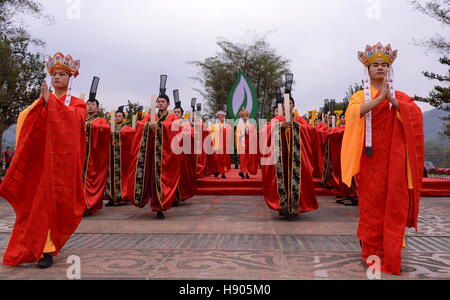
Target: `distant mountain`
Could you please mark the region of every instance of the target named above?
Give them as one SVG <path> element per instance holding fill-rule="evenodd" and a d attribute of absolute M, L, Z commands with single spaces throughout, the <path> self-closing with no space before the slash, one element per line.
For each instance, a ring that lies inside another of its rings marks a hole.
<path fill-rule="evenodd" d="M 449 115 L 449 112 L 444 111 L 436 109 L 432 110 L 424 113 L 424 123 L 425 143 L 431 144 L 435 144 L 440 146 L 444 152 L 448 151 L 450 148 L 450 140 L 447 136 L 443 135 L 443 133 L 445 126 L 445 122 L 441 118 Z"/>

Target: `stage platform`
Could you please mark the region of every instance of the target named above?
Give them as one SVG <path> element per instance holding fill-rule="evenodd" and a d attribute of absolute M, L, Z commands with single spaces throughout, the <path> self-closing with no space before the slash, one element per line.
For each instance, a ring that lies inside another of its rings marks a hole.
<path fill-rule="evenodd" d="M 216 178 L 213 176 L 202 178 L 197 181 L 197 195 L 210 195 L 233 196 L 252 196 L 263 195 L 263 190 L 262 173 L 260 169 L 256 176 L 251 176 L 251 179 L 242 179 L 239 175 L 240 170 L 232 169 L 226 174 L 227 179 Z M 422 192 L 422 197 L 450 197 L 450 180 L 430 178 L 424 178 Z M 337 194 L 332 190 L 328 189 L 322 185 L 320 179 L 316 178 L 314 181 L 316 189 L 316 194 L 319 196 L 331 196 Z"/>

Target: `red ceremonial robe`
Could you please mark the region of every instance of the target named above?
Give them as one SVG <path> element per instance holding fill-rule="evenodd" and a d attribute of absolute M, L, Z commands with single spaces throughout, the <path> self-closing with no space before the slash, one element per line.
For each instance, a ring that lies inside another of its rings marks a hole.
<path fill-rule="evenodd" d="M 322 179 L 323 177 L 324 163 L 324 154 L 326 146 L 326 135 L 322 133 L 326 132 L 328 127 L 325 124 L 321 123 L 315 127 L 317 133 L 313 143 L 314 147 L 313 168 L 313 177 Z"/>
<path fill-rule="evenodd" d="M 187 200 L 195 196 L 197 191 L 196 186 L 196 158 L 194 154 L 193 149 L 194 145 L 192 144 L 194 137 L 194 129 L 188 122 L 184 122 L 182 126 L 182 134 L 183 142 L 189 139 L 191 143 L 190 152 L 181 154 L 181 170 L 177 198 L 178 202 Z M 182 147 L 184 143 L 180 143 L 180 147 Z"/>
<path fill-rule="evenodd" d="M 157 125 L 155 130 L 151 130 L 149 121 L 151 117 L 149 114 L 143 121 L 138 123 L 135 138 L 133 143 L 131 166 L 128 185 L 130 200 L 132 204 L 143 209 L 150 201 L 152 211 L 156 212 L 170 209 L 176 198 L 177 188 L 179 183 L 181 168 L 181 155 L 175 155 L 172 151 L 172 141 L 180 131 L 172 131 L 172 123 L 179 119 L 176 115 L 167 113 L 157 120 Z"/>
<path fill-rule="evenodd" d="M 421 191 L 424 165 L 424 147 L 423 116 L 420 109 L 408 95 L 396 91 L 396 98 L 399 102 L 399 111 L 393 106 L 391 110 L 387 99 L 373 110 L 373 155 L 367 156 L 364 150 L 360 160 L 360 165 L 358 193 L 360 205 L 360 219 L 358 235 L 363 247 L 363 258 L 366 262 L 369 256 L 376 255 L 381 258 L 383 272 L 400 276 L 402 247 L 406 227 L 417 229 L 418 223 L 420 192 Z M 358 106 L 363 103 L 364 95 L 359 92 L 352 97 L 346 120 L 360 120 L 360 110 Z M 345 137 L 342 151 L 352 151 L 352 145 L 346 143 Z M 351 179 L 345 174 L 352 175 L 343 170 L 344 181 L 348 184 Z M 347 123 L 346 134 L 351 124 Z M 354 133 L 348 131 L 349 137 Z M 343 167 L 347 165 L 343 162 Z"/>
<path fill-rule="evenodd" d="M 279 211 L 280 214 L 297 215 L 307 212 L 316 210 L 320 207 L 316 198 L 314 185 L 312 177 L 312 169 L 310 161 L 311 146 L 315 133 L 315 128 L 308 125 L 302 125 L 300 122 L 294 121 L 292 129 L 286 130 L 278 127 L 281 143 L 278 145 L 280 154 L 275 164 L 269 164 L 264 160 L 272 155 L 262 152 L 262 163 L 264 193 L 265 201 L 271 209 Z M 267 136 L 267 147 L 271 147 L 273 138 L 272 123 L 267 123 L 261 132 L 261 136 Z M 285 121 L 285 116 L 280 116 L 273 119 L 273 121 L 278 120 L 280 123 Z"/>
<path fill-rule="evenodd" d="M 194 153 L 195 157 L 196 171 L 196 178 L 203 178 L 207 176 L 208 170 L 208 156 L 205 151 L 203 146 L 205 141 L 209 134 L 209 130 L 208 130 L 203 122 L 201 122 L 201 124 L 195 126 L 199 126 L 198 131 L 202 134 L 202 138 L 197 141 L 202 144 L 198 146 L 197 154 L 195 151 Z M 195 135 L 194 138 L 193 145 L 195 145 Z"/>
<path fill-rule="evenodd" d="M 83 180 L 85 187 L 85 191 L 86 211 L 91 215 L 102 208 L 105 195 L 106 182 L 108 177 L 109 153 L 109 146 L 111 143 L 111 130 L 108 122 L 103 118 L 98 117 L 95 114 L 86 120 L 86 156 L 83 173 Z"/>
<path fill-rule="evenodd" d="M 255 175 L 257 174 L 259 165 L 258 142 L 257 127 L 253 124 L 249 124 L 246 130 L 244 123 L 238 126 L 236 133 L 236 140 L 237 150 L 239 155 L 240 161 L 240 169 L 243 174 L 249 173 Z M 255 140 L 251 141 L 255 149 L 251 149 L 250 144 L 250 139 L 252 136 Z"/>
<path fill-rule="evenodd" d="M 345 126 L 342 126 L 331 128 L 325 125 L 318 127 L 317 131 L 320 139 L 325 141 L 324 152 L 324 159 L 323 157 L 324 164 L 322 174 L 322 184 L 332 189 L 338 196 L 349 197 L 356 197 L 356 179 L 350 188 L 345 185 L 342 179 L 341 168 L 341 154 L 342 142 L 345 130 Z"/>
<path fill-rule="evenodd" d="M 10 168 L 0 189 L 0 195 L 11 204 L 16 214 L 16 222 L 4 258 L 3 264 L 12 266 L 37 262 L 41 257 L 50 231 L 51 237 L 56 249 L 54 255 L 58 254 L 64 245 L 77 228 L 81 221 L 85 210 L 84 191 L 82 176 L 86 142 L 85 127 L 86 105 L 81 99 L 72 97 L 70 107 L 65 106 L 65 95 L 58 99 L 55 95 L 51 94 L 47 105 L 42 98 L 36 103 L 33 109 L 29 112 L 21 129 L 17 149 Z"/>
<path fill-rule="evenodd" d="M 124 123 L 116 126 L 114 134 L 111 134 L 112 138 L 112 142 L 110 145 L 110 154 L 109 173 L 107 182 L 105 195 L 107 199 L 113 200 L 115 203 L 128 202 L 129 198 L 127 190 L 128 186 L 128 176 L 130 167 L 132 146 L 136 132 L 136 130 Z"/>
<path fill-rule="evenodd" d="M 355 197 L 357 188 L 357 180 L 354 181 L 351 187 L 347 187 L 344 183 L 342 179 L 341 164 L 341 157 L 342 143 L 345 130 L 345 126 L 340 126 L 330 130 L 328 133 L 329 160 L 331 168 L 330 180 L 328 184 L 334 189 L 339 196 L 350 197 Z"/>
<path fill-rule="evenodd" d="M 211 156 L 211 160 L 210 161 L 212 165 L 212 173 L 217 173 L 224 174 L 231 170 L 231 155 L 226 153 L 229 146 L 229 142 L 233 143 L 233 135 L 231 131 L 231 127 L 227 123 L 224 128 L 224 126 L 220 124 L 216 124 L 211 127 L 210 131 L 210 135 L 214 152 Z M 227 141 L 228 137 L 232 137 L 230 141 Z"/>

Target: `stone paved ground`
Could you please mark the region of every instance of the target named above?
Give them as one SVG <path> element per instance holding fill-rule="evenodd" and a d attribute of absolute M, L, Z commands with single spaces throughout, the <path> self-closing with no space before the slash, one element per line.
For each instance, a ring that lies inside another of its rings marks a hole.
<path fill-rule="evenodd" d="M 168 212 L 166 220 L 160 221 L 146 208 L 142 210 L 130 206 L 106 208 L 94 216 L 84 219 L 78 230 L 56 260 L 54 267 L 48 270 L 40 270 L 34 265 L 19 267 L 0 267 L 0 279 L 65 279 L 68 266 L 66 259 L 74 254 L 81 258 L 81 279 L 242 279 L 246 280 L 319 279 L 368 279 L 360 257 L 360 248 L 355 236 L 358 218 L 358 208 L 336 205 L 333 197 L 320 197 L 321 209 L 304 215 L 294 220 L 286 221 L 279 218 L 276 213 L 268 209 L 262 197 L 197 196 L 183 205 Z M 408 247 L 403 256 L 403 275 L 398 277 L 383 274 L 383 279 L 450 279 L 450 198 L 426 198 L 422 201 L 419 233 L 408 230 Z M 14 219 L 14 213 L 4 200 L 0 200 L 0 260 L 7 244 Z"/>

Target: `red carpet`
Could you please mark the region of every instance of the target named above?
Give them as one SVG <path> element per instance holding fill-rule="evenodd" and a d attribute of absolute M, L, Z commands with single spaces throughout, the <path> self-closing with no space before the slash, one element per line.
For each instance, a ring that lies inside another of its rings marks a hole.
<path fill-rule="evenodd" d="M 239 175 L 239 170 L 234 169 L 226 173 L 227 179 L 216 178 L 213 176 L 204 178 L 197 181 L 197 194 L 200 195 L 248 195 L 248 196 L 255 195 L 263 195 L 262 186 L 262 174 L 260 170 L 257 176 L 251 176 L 250 175 L 251 179 L 242 179 Z"/>
<path fill-rule="evenodd" d="M 450 197 L 450 180 L 437 179 L 429 178 L 424 178 L 423 184 L 422 193 L 421 193 L 423 197 Z"/>
<path fill-rule="evenodd" d="M 197 195 L 226 195 L 235 196 L 237 195 L 244 196 L 263 195 L 263 191 L 262 174 L 260 170 L 257 176 L 251 176 L 251 179 L 242 179 L 239 175 L 239 170 L 234 169 L 226 173 L 227 179 L 215 178 L 212 176 L 197 180 Z M 450 197 L 450 181 L 446 180 L 425 178 L 423 183 L 422 196 L 425 197 Z M 336 195 L 333 191 L 326 188 L 322 185 L 319 179 L 314 179 L 316 190 L 316 194 L 319 196 L 325 196 Z"/>

